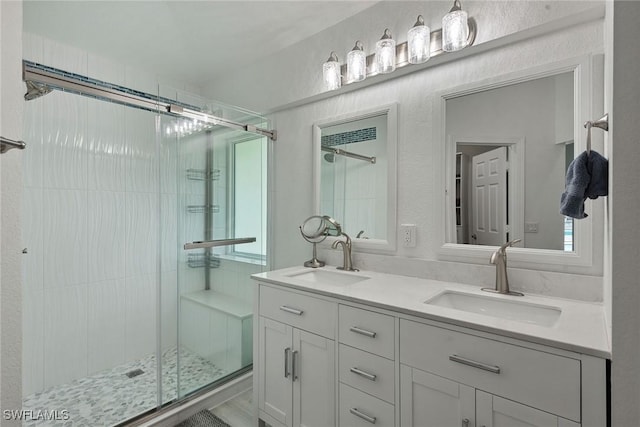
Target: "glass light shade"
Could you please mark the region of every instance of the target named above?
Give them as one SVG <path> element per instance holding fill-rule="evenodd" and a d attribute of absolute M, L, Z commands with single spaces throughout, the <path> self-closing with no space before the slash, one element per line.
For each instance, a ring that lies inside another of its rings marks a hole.
<path fill-rule="evenodd" d="M 366 77 L 366 55 L 363 49 L 361 41 L 357 41 L 355 46 L 347 55 L 347 82 L 356 82 L 364 80 Z"/>
<path fill-rule="evenodd" d="M 380 73 L 390 73 L 394 71 L 396 67 L 396 43 L 391 36 L 390 30 L 386 29 L 383 36 L 376 44 L 376 50 L 375 55 L 377 67 L 377 71 Z"/>
<path fill-rule="evenodd" d="M 415 25 L 409 30 L 407 35 L 408 55 L 408 62 L 414 64 L 418 64 L 426 62 L 430 57 L 430 28 L 425 25 L 422 16 L 418 16 L 418 19 Z"/>
<path fill-rule="evenodd" d="M 442 48 L 444 51 L 451 52 L 462 49 L 467 46 L 469 33 L 467 12 L 460 10 L 453 10 L 445 15 L 442 20 Z"/>
<path fill-rule="evenodd" d="M 336 54 L 332 52 L 329 58 L 323 65 L 323 77 L 327 90 L 335 90 L 341 88 L 341 82 L 340 65 L 337 58 Z"/>

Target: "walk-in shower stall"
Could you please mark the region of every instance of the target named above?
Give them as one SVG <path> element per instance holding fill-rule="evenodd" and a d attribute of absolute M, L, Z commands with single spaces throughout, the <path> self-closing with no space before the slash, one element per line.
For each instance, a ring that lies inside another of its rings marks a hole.
<path fill-rule="evenodd" d="M 266 243 L 267 148 L 274 138 L 265 119 L 242 110 L 206 101 L 192 94 L 160 88 L 156 94 L 144 93 L 28 62 L 25 67 L 28 93 L 25 97 L 23 224 L 24 257 L 23 358 L 23 403 L 26 410 L 57 412 L 57 422 L 73 426 L 116 425 L 221 383 L 249 369 L 252 363 L 252 289 L 249 275 L 267 269 Z M 44 417 L 24 425 L 54 425 Z"/>

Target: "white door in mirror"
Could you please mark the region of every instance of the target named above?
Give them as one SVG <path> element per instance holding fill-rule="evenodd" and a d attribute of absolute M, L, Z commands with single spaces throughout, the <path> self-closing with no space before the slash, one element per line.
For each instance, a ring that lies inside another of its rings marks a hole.
<path fill-rule="evenodd" d="M 474 156 L 472 160 L 472 202 L 474 214 L 472 218 L 472 234 L 475 238 L 474 244 L 499 246 L 507 240 L 506 232 L 507 180 L 507 147 L 499 147 L 499 148 Z"/>

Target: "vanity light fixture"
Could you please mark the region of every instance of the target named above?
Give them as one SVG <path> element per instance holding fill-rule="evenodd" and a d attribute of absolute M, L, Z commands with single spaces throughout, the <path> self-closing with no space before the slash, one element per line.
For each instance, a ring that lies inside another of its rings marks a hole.
<path fill-rule="evenodd" d="M 354 48 L 347 54 L 347 83 L 363 81 L 366 77 L 366 55 L 363 49 L 363 45 L 360 41 L 356 41 Z"/>
<path fill-rule="evenodd" d="M 469 33 L 468 18 L 467 12 L 462 10 L 460 0 L 454 0 L 454 4 L 450 11 L 442 19 L 442 47 L 443 51 L 450 52 L 457 51 L 465 48 L 468 44 Z"/>
<path fill-rule="evenodd" d="M 341 88 L 341 80 L 340 65 L 338 61 L 338 58 L 335 52 L 331 52 L 330 56 L 327 61 L 323 65 L 323 76 L 324 80 L 327 90 L 335 90 Z"/>
<path fill-rule="evenodd" d="M 376 72 L 385 74 L 393 72 L 396 67 L 396 43 L 391 34 L 390 30 L 387 28 L 384 32 L 382 37 L 376 44 L 376 51 L 375 53 L 377 68 Z"/>
<path fill-rule="evenodd" d="M 409 30 L 407 35 L 408 55 L 408 61 L 412 64 L 418 64 L 426 62 L 430 57 L 430 30 L 428 26 L 426 26 L 422 15 L 418 15 L 417 20 L 413 27 Z"/>
<path fill-rule="evenodd" d="M 460 0 L 454 0 L 453 8 L 441 19 L 443 27 L 432 32 L 426 24 L 422 15 L 418 15 L 416 22 L 407 33 L 407 41 L 397 45 L 391 34 L 390 30 L 386 28 L 380 40 L 376 43 L 375 52 L 367 56 L 364 51 L 362 43 L 357 41 L 354 48 L 347 53 L 347 59 L 345 64 L 340 65 L 335 52 L 331 52 L 331 56 L 323 65 L 323 78 L 327 90 L 335 90 L 340 88 L 343 83 L 347 85 L 365 80 L 368 77 L 389 73 L 411 64 L 423 64 L 431 58 L 450 52 L 455 52 L 473 44 L 477 34 L 477 24 L 473 18 L 469 19 L 467 12 L 462 10 Z"/>

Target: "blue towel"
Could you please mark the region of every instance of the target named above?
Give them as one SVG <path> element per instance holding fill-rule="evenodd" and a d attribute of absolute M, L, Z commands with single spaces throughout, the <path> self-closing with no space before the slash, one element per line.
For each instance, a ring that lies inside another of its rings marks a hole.
<path fill-rule="evenodd" d="M 566 216 L 578 219 L 586 218 L 588 216 L 584 211 L 584 203 L 587 198 L 594 199 L 600 196 L 606 196 L 608 193 L 608 160 L 595 151 L 591 150 L 589 154 L 586 151 L 582 153 L 572 161 L 567 170 L 565 192 L 561 195 L 560 213 Z"/>

